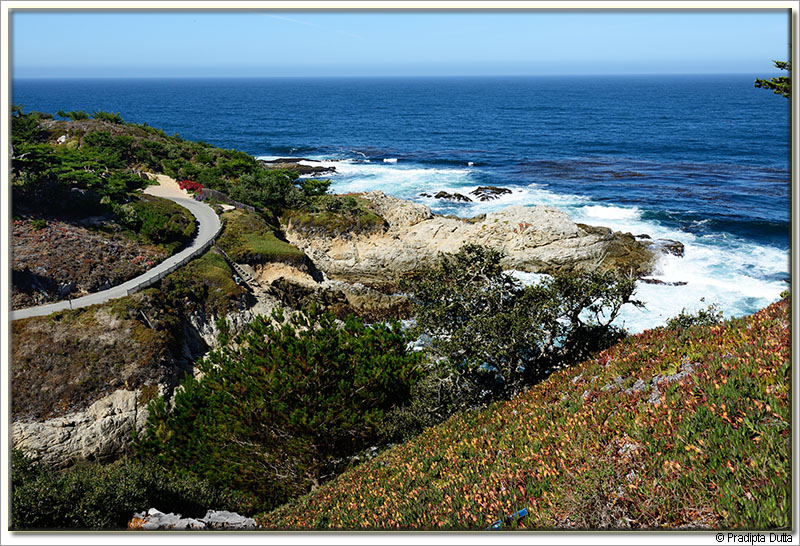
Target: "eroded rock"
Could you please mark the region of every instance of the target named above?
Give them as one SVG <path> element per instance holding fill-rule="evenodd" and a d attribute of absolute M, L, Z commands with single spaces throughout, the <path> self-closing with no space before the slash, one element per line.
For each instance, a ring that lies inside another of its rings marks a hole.
<path fill-rule="evenodd" d="M 144 427 L 147 417 L 143 396 L 141 391 L 117 390 L 95 402 L 85 410 L 43 421 L 27 420 L 12 422 L 12 446 L 56 468 L 64 467 L 78 460 L 89 460 L 108 461 L 116 459 L 130 443 L 132 430 L 140 431 Z"/>
<path fill-rule="evenodd" d="M 434 215 L 428 207 L 386 195 L 377 191 L 363 194 L 374 212 L 386 220 L 388 228 L 380 233 L 368 234 L 346 240 L 332 237 L 308 237 L 288 224 L 284 226 L 288 240 L 306 253 L 318 268 L 333 279 L 370 285 L 391 282 L 437 261 L 439 252 L 454 252 L 467 243 L 475 243 L 502 250 L 506 255 L 502 263 L 505 268 L 544 273 L 565 272 L 596 269 L 613 270 L 639 277 L 650 273 L 658 256 L 645 242 L 637 241 L 633 235 L 614 232 L 607 228 L 575 224 L 566 213 L 549 207 L 512 206 L 497 212 L 488 213 L 482 220 L 471 221 Z"/>

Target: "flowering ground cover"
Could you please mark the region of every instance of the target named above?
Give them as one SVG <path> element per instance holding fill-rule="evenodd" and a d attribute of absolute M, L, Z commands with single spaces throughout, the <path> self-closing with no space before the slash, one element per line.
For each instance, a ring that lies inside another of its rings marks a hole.
<path fill-rule="evenodd" d="M 790 363 L 789 298 L 747 317 L 731 320 L 716 326 L 696 326 L 686 329 L 658 328 L 633 336 L 582 364 L 558 372 L 511 401 L 496 404 L 483 411 L 457 415 L 404 444 L 391 448 L 304 496 L 258 518 L 269 529 L 484 529 L 498 521 L 505 521 L 504 528 L 539 529 L 658 528 L 724 528 L 773 529 L 789 527 L 791 506 Z M 509 521 L 505 517 L 527 508 L 527 516 Z"/>

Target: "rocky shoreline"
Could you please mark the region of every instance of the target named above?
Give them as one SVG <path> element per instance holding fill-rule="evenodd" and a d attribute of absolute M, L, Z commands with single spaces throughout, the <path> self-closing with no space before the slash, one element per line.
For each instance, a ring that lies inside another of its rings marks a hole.
<path fill-rule="evenodd" d="M 614 232 L 608 228 L 575 224 L 564 211 L 542 206 L 531 207 L 515 206 L 471 219 L 465 219 L 434 214 L 429 207 L 373 191 L 361 195 L 373 212 L 387 221 L 383 230 L 344 237 L 327 237 L 323 234 L 308 234 L 290 222 L 283 226 L 288 241 L 304 252 L 320 271 L 332 279 L 382 288 L 436 261 L 440 252 L 454 252 L 467 243 L 482 244 L 505 252 L 503 264 L 505 268 L 536 273 L 575 272 L 593 269 L 610 270 L 640 278 L 651 274 L 658 258 L 668 247 L 654 240 L 638 238 L 628 233 Z"/>

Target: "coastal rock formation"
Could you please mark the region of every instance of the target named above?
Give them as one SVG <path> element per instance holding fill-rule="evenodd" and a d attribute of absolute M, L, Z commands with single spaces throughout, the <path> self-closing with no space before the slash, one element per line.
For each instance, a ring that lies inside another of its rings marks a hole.
<path fill-rule="evenodd" d="M 25 374 L 15 373 L 13 385 L 14 409 L 11 428 L 13 447 L 56 468 L 66 467 L 80 460 L 114 461 L 130 447 L 132 430 L 142 431 L 147 417 L 146 403 L 155 396 L 172 393 L 183 374 L 197 374 L 194 363 L 211 349 L 218 347 L 219 328 L 218 317 L 198 310 L 182 318 L 179 325 L 180 335 L 171 341 L 165 341 L 150 328 L 126 319 L 115 318 L 104 308 L 85 312 L 79 329 L 61 324 L 70 320 L 52 321 L 45 317 L 16 322 L 17 340 L 37 336 L 41 340 L 48 340 L 55 355 L 35 357 L 28 353 L 43 353 L 23 343 L 14 345 L 13 358 L 18 369 L 28 369 Z M 280 303 L 271 293 L 255 293 L 249 304 L 226 314 L 225 318 L 232 333 L 237 333 L 258 314 L 268 315 Z M 162 317 L 144 301 L 139 303 L 148 310 L 141 317 L 158 327 Z M 102 353 L 106 360 L 92 362 L 91 373 L 86 372 L 88 359 Z M 56 356 L 71 347 L 82 348 L 68 357 Z M 78 362 L 73 371 L 65 362 L 64 358 Z M 108 394 L 97 394 L 107 387 L 120 386 Z M 151 339 L 148 343 L 134 343 L 130 338 Z M 71 401 L 68 410 L 61 411 L 65 399 Z M 88 384 L 84 390 L 76 390 L 75 385 Z M 66 386 L 67 390 L 59 391 L 57 386 Z M 44 367 L 42 359 L 53 365 Z M 28 395 L 35 388 L 36 397 Z M 156 350 L 163 345 L 164 353 Z"/>
<path fill-rule="evenodd" d="M 86 410 L 43 421 L 17 421 L 12 424 L 12 444 L 15 449 L 19 449 L 56 468 L 64 467 L 78 460 L 88 460 L 109 461 L 117 458 L 129 444 L 132 430 L 142 430 L 147 418 L 147 412 L 144 408 L 141 391 L 117 390 L 90 405 Z"/>
<path fill-rule="evenodd" d="M 462 194 L 458 193 L 451 193 L 444 191 L 440 191 L 435 194 L 421 193 L 420 196 L 424 197 L 440 199 L 459 202 L 473 202 L 470 198 Z"/>
<path fill-rule="evenodd" d="M 293 228 L 291 222 L 284 226 L 288 240 L 308 255 L 318 268 L 332 279 L 361 283 L 371 286 L 383 286 L 436 260 L 439 252 L 454 252 L 467 243 L 476 243 L 505 251 L 503 267 L 525 271 L 547 273 L 593 269 L 614 270 L 639 277 L 651 273 L 657 256 L 648 243 L 636 240 L 633 235 L 614 232 L 607 228 L 576 224 L 562 211 L 542 206 L 532 207 L 514 206 L 488 214 L 483 219 L 472 221 L 435 215 L 426 206 L 386 195 L 379 191 L 362 194 L 374 212 L 386 220 L 387 230 L 346 239 L 320 236 L 310 237 Z"/>
<path fill-rule="evenodd" d="M 469 194 L 475 195 L 480 201 L 484 201 L 498 199 L 502 195 L 512 193 L 511 189 L 493 186 L 480 186 Z"/>
<path fill-rule="evenodd" d="M 314 175 L 335 172 L 336 170 L 334 166 L 308 165 L 300 163 L 303 161 L 310 161 L 305 158 L 280 158 L 273 160 L 259 160 L 271 169 L 278 169 L 294 171 L 301 175 Z"/>
<path fill-rule="evenodd" d="M 349 314 L 356 314 L 370 321 L 379 321 L 408 315 L 410 311 L 410 304 L 404 296 L 384 293 L 359 283 L 350 283 L 332 279 L 316 280 L 307 272 L 295 266 L 277 263 L 268 263 L 256 266 L 256 275 L 260 286 L 265 288 L 284 305 L 295 309 L 315 303 L 321 305 L 341 318 Z"/>

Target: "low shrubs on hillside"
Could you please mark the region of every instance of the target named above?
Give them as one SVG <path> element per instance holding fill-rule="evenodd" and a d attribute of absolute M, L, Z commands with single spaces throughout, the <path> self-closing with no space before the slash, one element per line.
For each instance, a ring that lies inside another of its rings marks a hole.
<path fill-rule="evenodd" d="M 122 225 L 140 235 L 147 241 L 160 246 L 171 254 L 192 241 L 196 227 L 194 216 L 186 209 L 169 200 L 147 195 L 143 195 L 138 199 L 124 205 L 117 207 L 118 216 Z"/>
<path fill-rule="evenodd" d="M 83 463 L 61 471 L 54 471 L 48 466 L 36 462 L 13 450 L 11 530 L 57 530 L 61 529 L 110 530 L 124 529 L 134 513 L 158 507 L 179 513 L 187 517 L 203 517 L 208 509 L 237 511 L 243 508 L 242 501 L 232 492 L 212 486 L 206 481 L 169 474 L 135 460 L 124 460 L 111 464 Z"/>
<path fill-rule="evenodd" d="M 245 332 L 197 364 L 203 375 L 199 380 L 189 376 L 174 396 L 174 405 L 160 398 L 150 404 L 146 433 L 137 442 L 137 453 L 173 472 L 188 472 L 247 495 L 254 508 L 266 509 L 274 507 L 324 481 L 353 454 L 372 444 L 387 410 L 406 400 L 418 374 L 419 355 L 406 352 L 407 341 L 398 324 L 365 326 L 359 318 L 349 317 L 339 326 L 332 315 L 314 309 L 285 318 L 281 313 L 254 319 Z"/>
<path fill-rule="evenodd" d="M 257 519 L 268 529 L 483 529 L 497 521 L 527 529 L 788 529 L 791 522 L 791 380 L 789 302 L 785 299 L 753 315 L 714 326 L 693 326 L 686 330 L 659 328 L 632 336 L 581 365 L 557 372 L 511 401 L 496 404 L 484 412 L 464 412 L 340 476 L 336 480 Z M 529 515 L 512 523 L 504 518 L 525 507 Z"/>
<path fill-rule="evenodd" d="M 283 212 L 281 219 L 282 223 L 291 225 L 293 229 L 313 235 L 321 235 L 331 237 L 368 233 L 383 230 L 387 225 L 385 220 L 370 210 L 365 200 L 353 195 L 329 195 L 325 194 L 312 197 L 301 207 L 289 208 Z"/>
<path fill-rule="evenodd" d="M 113 300 L 103 305 L 61 311 L 45 317 L 35 317 L 12 321 L 11 370 L 11 414 L 13 419 L 47 419 L 83 409 L 93 402 L 117 389 L 134 389 L 163 380 L 170 349 L 174 347 L 180 334 L 179 319 L 166 313 L 158 325 L 156 315 L 148 309 L 146 314 L 158 329 L 150 328 L 141 315 L 143 293 Z"/>
<path fill-rule="evenodd" d="M 205 317 L 219 317 L 234 310 L 245 295 L 244 289 L 233 280 L 234 273 L 222 255 L 212 249 L 169 275 L 160 282 L 159 289 L 164 303 L 176 309 L 180 308 L 189 315 L 198 310 Z"/>

